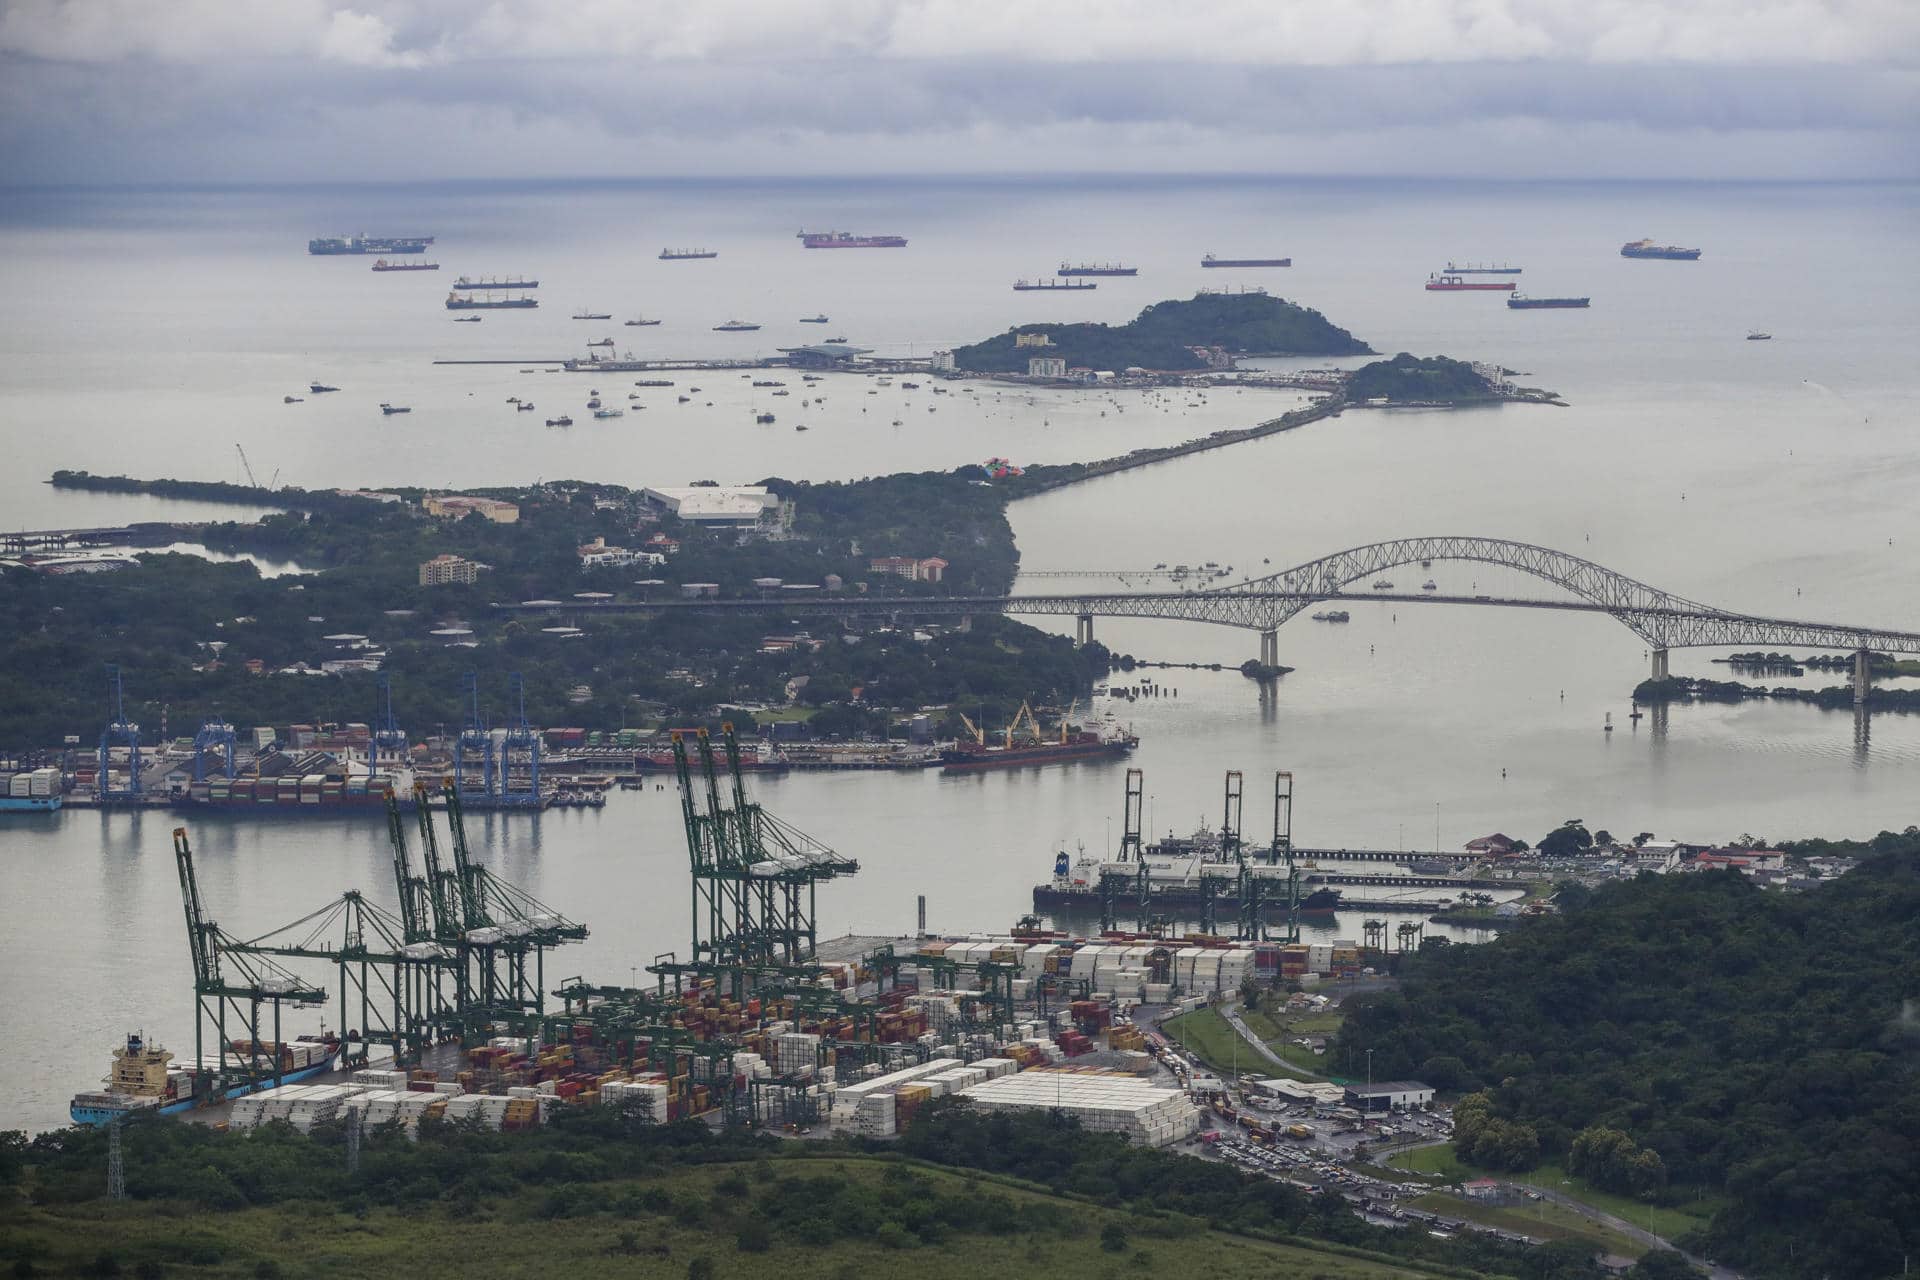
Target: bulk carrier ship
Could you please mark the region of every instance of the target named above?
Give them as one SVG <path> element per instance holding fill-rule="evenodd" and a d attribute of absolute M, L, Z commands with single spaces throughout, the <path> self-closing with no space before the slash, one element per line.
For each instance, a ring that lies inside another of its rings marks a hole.
<path fill-rule="evenodd" d="M 1091 759 L 1125 758 L 1138 744 L 1138 737 L 1109 720 L 1092 729 L 1068 724 L 1072 709 L 1063 717 L 1057 737 L 1044 737 L 1029 705 L 1023 702 L 999 745 L 988 746 L 985 733 L 962 714 L 962 720 L 974 734 L 974 741 L 958 741 L 940 752 L 944 772 L 964 772 Z M 1030 726 L 1030 736 L 1018 742 L 1014 737 L 1023 721 Z"/>
<path fill-rule="evenodd" d="M 414 263 L 398 263 L 390 262 L 384 258 L 380 258 L 372 265 L 371 270 L 378 273 L 393 272 L 436 271 L 440 269 L 440 264 L 424 262 Z"/>
<path fill-rule="evenodd" d="M 1070 264 L 1063 261 L 1055 274 L 1062 277 L 1089 276 L 1125 277 L 1137 276 L 1139 268 L 1112 264 Z"/>
<path fill-rule="evenodd" d="M 423 253 L 434 241 L 434 237 L 367 237 L 357 235 L 343 238 L 318 238 L 309 241 L 308 254 L 317 256 L 402 254 Z"/>
<path fill-rule="evenodd" d="M 490 294 L 478 297 L 458 292 L 450 292 L 444 304 L 447 310 L 522 309 L 538 308 L 538 300 L 533 298 L 495 298 Z"/>
<path fill-rule="evenodd" d="M 1275 258 L 1222 258 L 1212 254 L 1206 254 L 1199 265 L 1204 268 L 1287 268 L 1292 266 L 1291 257 Z"/>
<path fill-rule="evenodd" d="M 1488 281 L 1468 280 L 1457 274 L 1436 274 L 1429 277 L 1424 288 L 1429 291 L 1512 291 L 1517 287 L 1513 281 Z"/>
<path fill-rule="evenodd" d="M 137 1112 L 177 1113 L 231 1099 L 259 1089 L 298 1082 L 329 1071 L 340 1057 L 342 1045 L 336 1037 L 301 1037 L 291 1042 L 235 1040 L 223 1060 L 212 1056 L 191 1067 L 171 1065 L 174 1055 L 136 1033 L 128 1035 L 124 1046 L 114 1050 L 105 1090 L 77 1093 L 70 1102 L 69 1115 L 78 1124 L 103 1127 Z M 234 1072 L 263 1078 L 240 1084 L 225 1083 Z"/>

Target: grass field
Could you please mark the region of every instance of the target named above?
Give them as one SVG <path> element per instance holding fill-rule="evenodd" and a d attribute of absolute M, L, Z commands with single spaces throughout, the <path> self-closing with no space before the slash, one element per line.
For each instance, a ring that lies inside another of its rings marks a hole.
<path fill-rule="evenodd" d="M 921 1280 L 970 1280 L 981 1275 L 1044 1274 L 1064 1280 L 1107 1280 L 1124 1272 L 1176 1267 L 1219 1280 L 1417 1280 L 1437 1274 L 1419 1266 L 1381 1263 L 1308 1247 L 1274 1245 L 1201 1229 L 1175 1238 L 1143 1235 L 1134 1216 L 1068 1201 L 988 1177 L 917 1166 L 914 1171 L 945 1195 L 963 1194 L 972 1184 L 1019 1201 L 1052 1201 L 1070 1209 L 1073 1233 L 950 1234 L 941 1244 L 890 1248 L 868 1237 L 807 1246 L 777 1239 L 766 1252 L 742 1252 L 726 1216 L 743 1194 L 715 1186 L 744 1165 L 669 1168 L 657 1178 L 594 1186 L 585 1211 L 555 1218 L 542 1191 L 485 1200 L 460 1217 L 442 1202 L 404 1211 L 375 1206 L 358 1217 L 329 1204 L 302 1202 L 216 1214 L 163 1202 L 95 1203 L 69 1208 L 0 1208 L 0 1261 L 32 1257 L 33 1268 L 11 1274 L 80 1274 L 109 1252 L 123 1275 L 270 1279 L 325 1274 L 407 1275 L 412 1280 L 465 1280 L 472 1276 L 580 1275 L 680 1280 L 695 1258 L 710 1258 L 716 1280 L 780 1275 L 783 1280 L 846 1280 L 883 1270 L 909 1270 Z M 899 1162 L 861 1157 L 776 1162 L 764 1177 L 807 1176 L 878 1184 Z M 612 1208 L 637 1190 L 667 1190 L 683 1208 L 669 1214 L 618 1215 Z M 1101 1231 L 1116 1222 L 1130 1234 L 1119 1252 L 1102 1248 Z M 765 1185 L 762 1173 L 750 1171 L 750 1184 Z"/>
<path fill-rule="evenodd" d="M 1208 1007 L 1168 1020 L 1161 1024 L 1161 1032 L 1184 1046 L 1216 1072 L 1232 1075 L 1236 1064 L 1241 1075 L 1270 1076 L 1274 1074 L 1269 1064 L 1241 1038 L 1215 1009 Z"/>
<path fill-rule="evenodd" d="M 1270 1013 L 1243 1010 L 1242 1017 L 1248 1028 L 1286 1061 L 1311 1073 L 1324 1074 L 1327 1058 L 1302 1045 L 1290 1043 L 1296 1037 L 1331 1037 L 1342 1025 L 1344 1018 L 1338 1011 L 1321 1011 L 1301 1013 L 1288 1013 L 1283 1010 Z"/>
<path fill-rule="evenodd" d="M 1441 1144 L 1386 1157 L 1383 1162 L 1393 1167 L 1444 1177 L 1456 1181 L 1489 1176 L 1505 1181 L 1557 1191 L 1670 1240 L 1706 1223 L 1721 1204 L 1717 1199 L 1704 1199 L 1679 1207 L 1656 1206 L 1599 1189 L 1568 1174 L 1559 1163 L 1544 1163 L 1536 1169 L 1520 1173 L 1494 1172 L 1461 1163 L 1450 1144 Z"/>

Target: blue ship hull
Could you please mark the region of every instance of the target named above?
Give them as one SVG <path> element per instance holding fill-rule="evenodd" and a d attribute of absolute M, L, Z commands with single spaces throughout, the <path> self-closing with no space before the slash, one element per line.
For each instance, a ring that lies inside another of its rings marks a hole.
<path fill-rule="evenodd" d="M 0 797 L 0 813 L 19 812 L 33 812 L 40 813 L 57 812 L 62 806 L 62 797 L 57 795 L 33 797 Z"/>
<path fill-rule="evenodd" d="M 197 1096 L 172 1102 L 157 1108 L 139 1107 L 112 1107 L 81 1104 L 77 1099 L 70 1106 L 70 1116 L 76 1124 L 100 1127 L 134 1113 L 174 1114 L 194 1109 L 200 1106 L 233 1099 L 263 1088 L 276 1087 L 276 1080 L 270 1077 L 260 1082 L 236 1086 L 218 1095 Z M 277 1081 L 279 1085 L 297 1083 L 332 1070 L 338 1059 L 337 1052 L 320 1063 L 283 1074 Z"/>

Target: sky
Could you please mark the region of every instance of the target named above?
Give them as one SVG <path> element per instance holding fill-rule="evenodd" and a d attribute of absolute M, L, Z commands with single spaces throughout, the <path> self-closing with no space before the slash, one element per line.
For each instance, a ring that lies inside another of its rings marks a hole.
<path fill-rule="evenodd" d="M 1811 180 L 1920 178 L 1920 0 L 771 0 L 0 0 L 0 185 L 748 175 L 1044 173 L 1198 173 Z"/>

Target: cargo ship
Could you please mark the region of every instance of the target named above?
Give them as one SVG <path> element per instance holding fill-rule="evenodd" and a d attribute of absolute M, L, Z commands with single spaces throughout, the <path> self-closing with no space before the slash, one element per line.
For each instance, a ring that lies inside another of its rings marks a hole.
<path fill-rule="evenodd" d="M 338 1061 L 343 1044 L 335 1037 L 303 1037 L 284 1043 L 237 1040 L 231 1043 L 224 1062 L 214 1055 L 191 1067 L 172 1066 L 173 1054 L 136 1033 L 128 1035 L 124 1046 L 114 1050 L 105 1090 L 78 1093 L 71 1099 L 69 1113 L 75 1124 L 105 1126 L 137 1112 L 177 1113 L 231 1099 L 259 1089 L 298 1082 L 329 1071 Z M 225 1080 L 234 1073 L 264 1076 L 250 1083 L 228 1084 Z"/>
<path fill-rule="evenodd" d="M 1036 911 L 1097 911 L 1102 876 L 1121 876 L 1136 885 L 1144 863 L 1154 904 L 1171 909 L 1200 908 L 1209 896 L 1219 911 L 1237 908 L 1239 863 L 1223 851 L 1218 834 L 1204 827 L 1187 837 L 1169 837 L 1147 847 L 1139 861 L 1097 858 L 1084 852 L 1074 861 L 1063 851 L 1055 855 L 1053 879 L 1033 887 L 1032 898 Z M 1262 895 L 1269 913 L 1286 912 L 1288 868 L 1283 864 L 1254 859 L 1250 849 L 1248 873 L 1264 883 Z M 1321 887 L 1302 891 L 1297 910 L 1302 919 L 1330 920 L 1341 906 L 1342 892 L 1338 888 Z M 1213 882 L 1210 894 L 1205 881 Z"/>
<path fill-rule="evenodd" d="M 446 309 L 454 310 L 503 309 L 533 309 L 539 305 L 536 298 L 512 298 L 496 299 L 490 295 L 479 297 L 454 292 L 449 294 L 445 302 Z"/>
<path fill-rule="evenodd" d="M 906 247 L 907 239 L 897 235 L 856 235 L 844 232 L 810 233 L 803 231 L 797 234 L 806 249 L 873 248 L 887 248 Z"/>
<path fill-rule="evenodd" d="M 1138 268 L 1112 264 L 1070 264 L 1063 261 L 1055 274 L 1063 277 L 1088 276 L 1132 277 L 1138 275 Z"/>
<path fill-rule="evenodd" d="M 1221 258 L 1211 254 L 1206 254 L 1199 264 L 1204 268 L 1282 268 L 1291 267 L 1291 258 Z"/>
<path fill-rule="evenodd" d="M 1622 257 L 1639 259 L 1696 260 L 1701 256 L 1702 250 L 1698 248 L 1686 248 L 1669 245 L 1656 245 L 1648 238 L 1624 244 L 1619 251 Z"/>
<path fill-rule="evenodd" d="M 351 237 L 311 239 L 307 248 L 310 255 L 328 256 L 345 255 L 377 255 L 421 253 L 434 242 L 434 237 L 367 237 L 356 235 Z"/>
<path fill-rule="evenodd" d="M 1436 274 L 1429 277 L 1424 288 L 1429 291 L 1511 291 L 1517 287 L 1513 281 L 1470 281 L 1457 274 Z"/>
<path fill-rule="evenodd" d="M 1522 268 L 1503 264 L 1497 265 L 1457 265 L 1449 262 L 1445 269 L 1447 273 L 1459 275 L 1472 274 L 1522 274 Z"/>
<path fill-rule="evenodd" d="M 745 332 L 758 330 L 762 327 L 758 323 L 745 322 L 730 319 L 726 322 L 712 327 L 715 332 Z"/>
<path fill-rule="evenodd" d="M 375 272 L 393 272 L 436 271 L 440 269 L 440 264 L 423 262 L 417 263 L 400 263 L 390 262 L 384 258 L 380 258 L 372 265 L 371 270 Z"/>
<path fill-rule="evenodd" d="M 453 288 L 466 291 L 479 290 L 532 289 L 539 287 L 540 281 L 536 279 L 475 279 L 463 275 L 455 281 Z"/>
<path fill-rule="evenodd" d="M 945 772 L 970 772 L 988 769 L 1042 765 L 1086 759 L 1122 759 L 1138 746 L 1138 737 L 1109 720 L 1092 729 L 1068 724 L 1064 717 L 1057 736 L 1042 736 L 1031 708 L 1023 702 L 999 745 L 988 745 L 986 735 L 962 714 L 962 719 L 974 733 L 973 741 L 959 741 L 943 748 L 939 754 Z M 1024 720 L 1031 728 L 1031 736 L 1018 742 L 1014 736 Z"/>
<path fill-rule="evenodd" d="M 35 770 L 0 775 L 0 813 L 48 813 L 60 811 L 63 801 L 60 769 L 49 767 Z"/>
<path fill-rule="evenodd" d="M 658 256 L 660 260 L 688 260 L 717 258 L 717 251 L 710 251 L 703 249 L 663 249 Z"/>
<path fill-rule="evenodd" d="M 1076 291 L 1097 289 L 1098 283 L 1093 281 L 1043 279 L 1031 282 L 1022 279 L 1015 282 L 1012 287 L 1014 291 Z"/>
<path fill-rule="evenodd" d="M 1537 309 L 1588 308 L 1590 304 L 1589 297 L 1531 297 L 1516 293 L 1506 299 L 1506 306 L 1512 309 Z"/>

